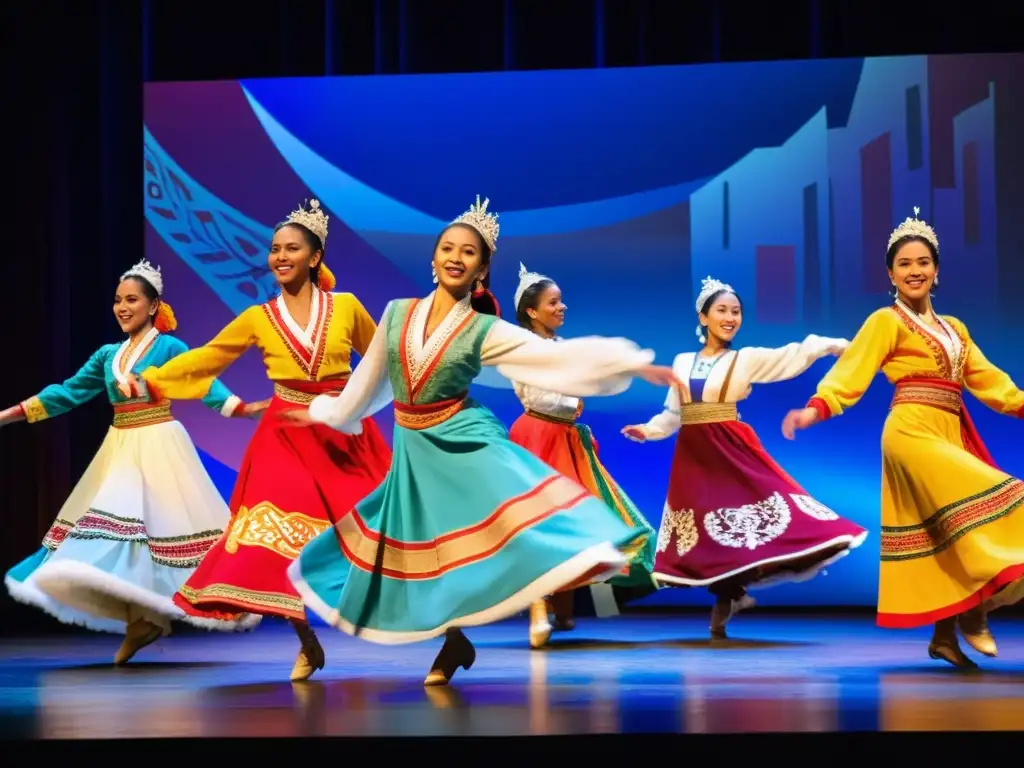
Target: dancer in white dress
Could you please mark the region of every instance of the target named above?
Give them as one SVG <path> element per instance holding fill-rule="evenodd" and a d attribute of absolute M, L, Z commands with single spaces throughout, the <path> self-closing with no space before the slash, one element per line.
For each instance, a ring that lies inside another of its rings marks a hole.
<path fill-rule="evenodd" d="M 129 372 L 168 361 L 188 348 L 182 341 L 164 333 L 177 327 L 172 310 L 161 298 L 163 284 L 159 270 L 142 260 L 122 276 L 114 301 L 114 314 L 127 337 L 123 343 L 101 346 L 75 375 L 0 413 L 0 427 L 19 421 L 34 423 L 60 415 L 105 393 L 114 409 L 113 422 L 99 450 L 51 525 L 38 551 L 6 573 L 5 584 L 13 598 L 46 611 L 60 621 L 100 631 L 126 634 L 114 662 L 126 663 L 142 648 L 170 632 L 172 619 L 187 620 L 204 627 L 225 630 L 245 629 L 258 622 L 258 616 L 235 622 L 194 621 L 173 604 L 172 597 L 198 565 L 206 552 L 221 536 L 229 518 L 228 507 L 209 478 L 184 427 L 172 417 L 169 403 L 150 403 L 125 398 L 117 388 Z M 218 381 L 203 402 L 226 417 L 254 416 L 266 408 L 264 403 L 244 404 Z"/>

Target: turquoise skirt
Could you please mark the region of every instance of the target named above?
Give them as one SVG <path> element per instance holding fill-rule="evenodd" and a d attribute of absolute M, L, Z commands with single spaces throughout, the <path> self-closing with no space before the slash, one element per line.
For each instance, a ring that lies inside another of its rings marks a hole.
<path fill-rule="evenodd" d="M 505 427 L 484 407 L 470 400 L 449 420 L 421 431 L 395 426 L 391 469 L 382 484 L 338 523 L 306 545 L 289 570 L 289 577 L 308 608 L 339 630 L 382 644 L 411 643 L 439 636 L 448 628 L 475 626 L 504 619 L 527 608 L 534 601 L 570 586 L 615 577 L 628 561 L 623 553 L 646 531 L 630 527 L 610 514 L 602 501 L 509 439 Z"/>

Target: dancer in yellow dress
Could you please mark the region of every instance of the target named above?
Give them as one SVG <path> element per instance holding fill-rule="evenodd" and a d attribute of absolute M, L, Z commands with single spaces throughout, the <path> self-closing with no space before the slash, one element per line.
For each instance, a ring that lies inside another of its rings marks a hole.
<path fill-rule="evenodd" d="M 960 648 L 956 634 L 957 627 L 970 646 L 988 657 L 998 652 L 987 623 L 987 612 L 1024 598 L 1024 482 L 998 469 L 974 428 L 962 401 L 963 389 L 999 413 L 1024 416 L 1024 394 L 1008 375 L 989 362 L 960 320 L 934 312 L 930 292 L 938 284 L 939 244 L 933 228 L 917 218 L 917 207 L 914 218 L 907 218 L 891 235 L 885 260 L 897 295 L 895 304 L 871 314 L 844 354 L 822 380 L 807 407 L 789 412 L 783 423 L 783 435 L 792 440 L 796 431 L 841 414 L 858 402 L 879 370 L 895 385 L 895 395 L 883 431 L 882 535 L 878 609 L 879 626 L 905 628 L 935 624 L 929 655 L 966 669 L 977 666 Z"/>

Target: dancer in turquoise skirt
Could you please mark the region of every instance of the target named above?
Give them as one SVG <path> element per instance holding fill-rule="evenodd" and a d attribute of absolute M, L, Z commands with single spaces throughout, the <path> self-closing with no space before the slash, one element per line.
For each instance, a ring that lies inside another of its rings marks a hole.
<path fill-rule="evenodd" d="M 413 643 L 445 634 L 445 641 L 424 684 L 446 685 L 459 667 L 470 669 L 476 650 L 459 628 L 494 622 L 525 610 L 534 601 L 563 588 L 617 575 L 626 563 L 624 552 L 645 532 L 609 515 L 602 501 L 511 440 L 503 424 L 467 395 L 470 384 L 486 364 L 512 380 L 581 397 L 623 392 L 635 376 L 665 387 L 676 383 L 670 369 L 651 365 L 653 354 L 624 339 L 586 338 L 554 342 L 497 318 L 497 304 L 487 288 L 490 259 L 498 236 L 497 218 L 479 201 L 441 233 L 434 248 L 433 266 L 438 288 L 426 298 L 390 302 L 364 357 L 339 397 L 318 396 L 307 410 L 285 415 L 293 424 L 323 423 L 348 434 L 358 434 L 361 419 L 393 401 L 396 421 L 391 468 L 384 482 L 333 527 L 308 543 L 288 573 L 308 608 L 339 630 L 381 644 Z"/>

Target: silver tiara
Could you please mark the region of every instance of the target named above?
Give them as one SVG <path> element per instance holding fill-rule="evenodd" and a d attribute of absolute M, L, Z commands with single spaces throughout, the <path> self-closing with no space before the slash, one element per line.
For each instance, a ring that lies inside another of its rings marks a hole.
<path fill-rule="evenodd" d="M 148 260 L 143 259 L 131 267 L 131 268 L 121 275 L 120 281 L 133 276 L 143 278 L 155 289 L 158 295 L 162 295 L 163 291 L 163 285 L 161 272 L 159 267 L 154 267 Z"/>
<path fill-rule="evenodd" d="M 498 214 L 491 213 L 487 211 L 489 199 L 485 198 L 481 204 L 480 195 L 477 195 L 475 204 L 460 216 L 451 222 L 451 224 L 464 224 L 470 226 L 478 232 L 492 253 L 496 252 L 496 245 L 499 234 Z"/>
<path fill-rule="evenodd" d="M 310 201 L 310 211 L 303 210 L 301 206 L 290 214 L 286 220 L 289 223 L 300 224 L 319 237 L 322 245 L 326 244 L 328 229 L 328 217 L 321 208 L 318 200 L 314 199 Z"/>
<path fill-rule="evenodd" d="M 905 219 L 891 234 L 887 246 L 887 250 L 900 239 L 906 237 L 921 237 L 930 243 L 937 253 L 939 249 L 939 244 L 937 236 L 933 228 L 918 218 L 921 208 L 914 206 L 914 217 Z"/>

